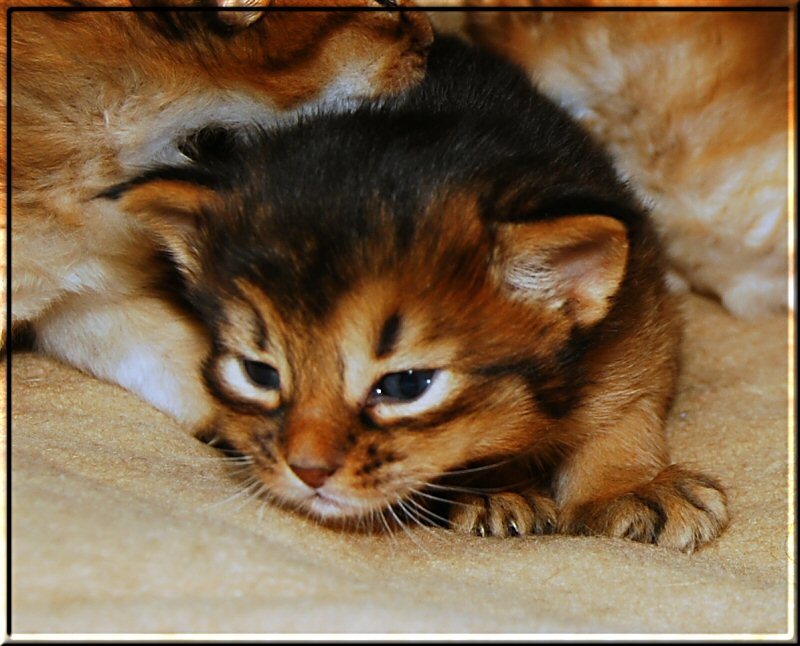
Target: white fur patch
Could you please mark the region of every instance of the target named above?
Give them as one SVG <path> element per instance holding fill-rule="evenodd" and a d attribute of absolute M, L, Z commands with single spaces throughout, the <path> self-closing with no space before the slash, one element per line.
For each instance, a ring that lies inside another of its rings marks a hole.
<path fill-rule="evenodd" d="M 202 424 L 212 413 L 211 399 L 201 381 L 199 367 L 208 350 L 205 338 L 166 303 L 150 298 L 135 298 L 108 300 L 86 296 L 65 302 L 57 309 L 53 309 L 36 324 L 37 348 L 101 378 L 118 384 L 138 394 L 157 408 L 190 425 Z"/>

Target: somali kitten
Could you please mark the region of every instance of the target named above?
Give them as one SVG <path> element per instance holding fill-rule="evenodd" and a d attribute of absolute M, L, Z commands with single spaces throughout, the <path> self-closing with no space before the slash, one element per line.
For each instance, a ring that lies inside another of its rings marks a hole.
<path fill-rule="evenodd" d="M 784 310 L 790 298 L 789 272 L 789 98 L 791 90 L 789 64 L 791 13 L 770 11 L 583 11 L 553 12 L 528 10 L 435 15 L 457 21 L 450 25 L 473 41 L 522 65 L 543 92 L 566 109 L 610 150 L 618 169 L 649 204 L 675 274 L 696 291 L 717 296 L 728 310 L 743 318 Z M 539 6 L 537 0 L 463 0 L 461 6 Z M 562 0 L 555 5 L 610 4 L 606 2 Z"/>
<path fill-rule="evenodd" d="M 119 211 L 115 203 L 96 198 L 103 189 L 131 178 L 157 163 L 187 163 L 178 143 L 190 131 L 213 123 L 271 125 L 309 109 L 337 111 L 350 108 L 354 101 L 397 93 L 420 80 L 433 33 L 423 13 L 382 10 L 395 2 L 359 1 L 363 11 L 282 11 L 279 0 L 238 26 L 220 12 L 18 11 L 11 13 L 12 107 L 12 324 L 27 322 L 33 329 L 37 349 L 107 380 L 121 384 L 191 427 L 206 421 L 213 407 L 199 374 L 199 361 L 207 352 L 207 334 L 173 299 L 161 295 L 167 281 L 162 255 L 133 220 Z M 318 3 L 327 7 L 344 3 Z"/>
<path fill-rule="evenodd" d="M 727 522 L 726 495 L 712 479 L 670 463 L 663 428 L 677 373 L 680 321 L 673 296 L 665 286 L 660 245 L 643 208 L 616 175 L 608 158 L 569 117 L 534 90 L 521 70 L 452 39 L 436 37 L 423 83 L 381 107 L 367 106 L 351 114 L 303 118 L 295 128 L 243 134 L 208 131 L 185 147 L 193 165 L 161 168 L 105 192 L 107 197 L 138 217 L 169 252 L 186 279 L 187 297 L 211 329 L 214 347 L 203 367 L 206 383 L 216 402 L 217 418 L 201 435 L 218 439 L 243 455 L 271 499 L 333 525 L 384 523 L 403 514 L 423 521 L 432 517 L 431 499 L 450 499 L 449 522 L 457 530 L 502 536 L 552 531 L 608 535 L 690 550 L 716 537 Z M 465 483 L 477 494 L 462 494 Z"/>

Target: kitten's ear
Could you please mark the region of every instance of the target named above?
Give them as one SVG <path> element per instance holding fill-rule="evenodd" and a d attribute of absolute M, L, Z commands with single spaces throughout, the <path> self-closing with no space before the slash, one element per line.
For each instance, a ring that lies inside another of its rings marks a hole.
<path fill-rule="evenodd" d="M 153 236 L 159 240 L 171 254 L 179 268 L 190 279 L 200 274 L 200 249 L 198 244 L 200 231 L 204 223 L 204 213 L 218 210 L 221 204 L 221 197 L 212 189 L 187 182 L 172 180 L 155 180 L 128 189 L 119 198 L 119 203 L 125 211 L 135 216 Z"/>
<path fill-rule="evenodd" d="M 504 288 L 515 297 L 544 304 L 554 310 L 562 309 L 581 326 L 589 326 L 603 318 L 607 313 L 624 276 L 628 255 L 628 238 L 625 226 L 615 218 L 599 215 L 580 215 L 530 223 L 503 223 L 498 230 L 497 254 L 494 269 Z"/>

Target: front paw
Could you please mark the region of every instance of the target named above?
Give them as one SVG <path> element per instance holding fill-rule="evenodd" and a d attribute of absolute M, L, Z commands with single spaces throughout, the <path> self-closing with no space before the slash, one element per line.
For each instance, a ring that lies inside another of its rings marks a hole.
<path fill-rule="evenodd" d="M 717 537 L 728 523 L 727 496 L 717 482 L 703 475 L 672 465 L 661 472 L 652 480 L 628 493 L 608 498 L 595 499 L 564 510 L 559 520 L 559 530 L 570 534 L 589 534 L 625 538 L 689 552 Z"/>
<path fill-rule="evenodd" d="M 556 520 L 556 507 L 552 500 L 539 494 L 528 494 L 524 495 L 506 492 L 497 494 L 475 495 L 460 495 L 452 503 L 449 517 L 451 528 L 459 532 L 484 536 L 498 536 L 502 537 L 550 533 L 555 530 Z"/>

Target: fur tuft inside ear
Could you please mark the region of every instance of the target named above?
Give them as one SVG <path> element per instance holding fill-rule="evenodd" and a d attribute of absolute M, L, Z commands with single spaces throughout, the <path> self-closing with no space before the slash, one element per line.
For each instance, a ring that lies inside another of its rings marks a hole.
<path fill-rule="evenodd" d="M 181 271 L 190 278 L 197 276 L 200 269 L 200 251 L 198 244 L 200 229 L 203 224 L 203 212 L 219 208 L 220 198 L 216 192 L 209 188 L 186 182 L 174 180 L 155 180 L 126 190 L 119 199 L 120 206 L 127 212 L 135 216 L 154 237 L 165 246 L 172 256 Z"/>
<path fill-rule="evenodd" d="M 625 226 L 615 218 L 599 215 L 564 216 L 555 220 L 526 223 L 502 224 L 499 229 L 495 271 L 504 289 L 514 297 L 541 303 L 554 310 L 563 310 L 581 326 L 590 326 L 604 317 L 610 309 L 612 300 L 624 278 L 628 255 L 628 238 Z"/>

